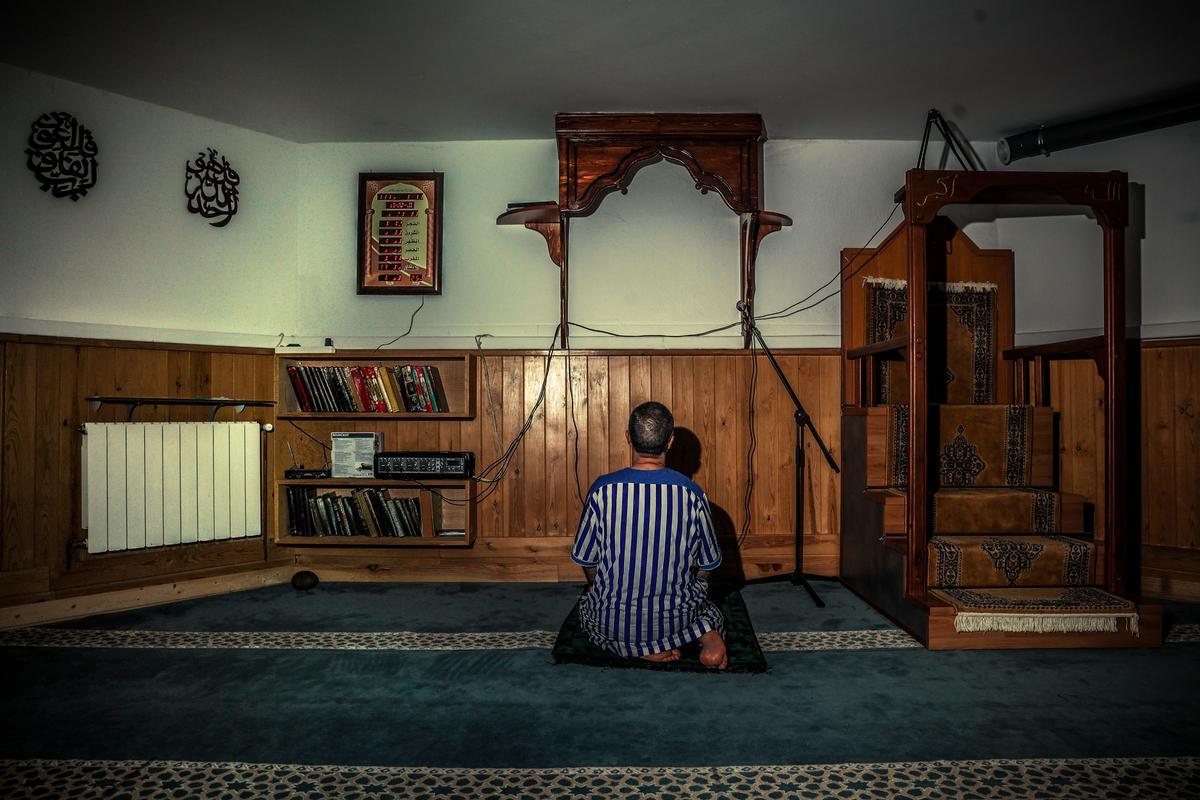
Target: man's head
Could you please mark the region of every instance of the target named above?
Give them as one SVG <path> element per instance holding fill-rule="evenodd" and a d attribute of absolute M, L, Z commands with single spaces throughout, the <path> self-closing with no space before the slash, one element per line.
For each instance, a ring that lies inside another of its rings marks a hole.
<path fill-rule="evenodd" d="M 650 401 L 637 406 L 631 413 L 628 426 L 628 438 L 636 453 L 647 455 L 662 455 L 667 451 L 672 440 L 674 429 L 673 417 L 667 406 L 655 401 Z"/>

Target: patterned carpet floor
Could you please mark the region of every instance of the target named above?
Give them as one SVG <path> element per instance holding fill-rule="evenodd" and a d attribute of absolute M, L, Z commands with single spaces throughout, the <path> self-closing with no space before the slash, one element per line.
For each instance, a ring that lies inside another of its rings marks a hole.
<path fill-rule="evenodd" d="M 548 647 L 580 587 L 567 585 L 323 584 L 309 594 L 277 587 L 0 634 L 0 666 L 8 684 L 0 705 L 0 797 L 677 797 L 1200 797 L 1200 701 L 1194 687 L 1200 668 L 1200 606 L 1171 605 L 1169 643 L 1159 650 L 927 652 L 835 582 L 818 582 L 826 609 L 815 609 L 803 591 L 784 584 L 751 585 L 742 591 L 771 669 L 766 674 L 694 675 L 552 664 Z"/>

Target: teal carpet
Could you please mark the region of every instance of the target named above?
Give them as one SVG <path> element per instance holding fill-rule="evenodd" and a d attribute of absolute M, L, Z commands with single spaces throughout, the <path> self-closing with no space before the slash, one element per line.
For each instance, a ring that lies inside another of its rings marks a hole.
<path fill-rule="evenodd" d="M 753 780 L 840 780 L 851 770 L 868 770 L 893 783 L 947 780 L 959 769 L 1005 790 L 1017 774 L 1087 794 L 1078 773 L 1084 763 L 1104 796 L 1138 796 L 1137 787 L 1165 779 L 1169 796 L 1188 797 L 1200 783 L 1199 608 L 1184 604 L 1168 608 L 1177 625 L 1171 642 L 1157 650 L 994 651 L 933 653 L 919 648 L 837 583 L 814 584 L 829 606 L 817 610 L 802 591 L 785 584 L 749 585 L 742 592 L 771 668 L 767 674 L 695 675 L 553 664 L 549 646 L 581 587 L 568 585 L 323 584 L 308 594 L 278 587 L 94 618 L 39 629 L 0 633 L 0 666 L 7 686 L 0 704 L 0 795 L 51 796 L 28 789 L 55 780 L 93 781 L 75 773 L 106 774 L 107 787 L 143 787 L 127 796 L 164 796 L 150 779 L 174 781 L 175 762 L 240 763 L 252 785 L 265 765 L 277 765 L 278 782 L 297 770 L 315 780 L 316 792 L 280 795 L 321 797 L 321 779 L 301 765 L 401 767 L 409 788 L 459 780 L 473 770 L 528 783 L 528 793 L 498 791 L 497 796 L 556 796 L 553 779 L 536 777 L 550 769 L 563 780 L 607 781 L 613 768 L 670 767 L 680 788 L 627 795 L 686 796 L 694 776 L 733 787 L 738 780 L 709 766 L 731 765 L 753 771 Z M 486 796 L 480 785 L 444 796 Z M 380 782 L 401 773 L 372 771 Z M 659 769 L 643 779 L 671 777 Z M 764 784 L 747 785 L 751 798 Z"/>

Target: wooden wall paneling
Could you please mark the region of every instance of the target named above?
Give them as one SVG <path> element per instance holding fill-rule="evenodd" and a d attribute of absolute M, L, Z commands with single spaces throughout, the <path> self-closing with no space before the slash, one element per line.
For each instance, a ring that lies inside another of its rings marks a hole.
<path fill-rule="evenodd" d="M 566 355 L 552 357 L 546 375 L 546 392 L 542 413 L 544 420 L 544 490 L 545 498 L 542 536 L 564 536 L 569 523 L 567 519 L 568 503 L 568 435 L 569 421 L 567 371 L 568 364 Z"/>
<path fill-rule="evenodd" d="M 724 513 L 729 528 L 728 535 L 736 537 L 741 530 L 738 523 L 741 501 L 737 496 L 740 483 L 738 479 L 739 463 L 744 471 L 744 458 L 738 444 L 740 431 L 744 426 L 744 417 L 739 411 L 738 400 L 743 392 L 737 381 L 737 364 L 747 359 L 716 356 L 714 360 L 713 394 L 714 432 L 707 457 L 709 478 L 704 487 L 716 514 Z"/>
<path fill-rule="evenodd" d="M 707 494 L 714 479 L 713 466 L 716 462 L 716 452 L 720 446 L 716 434 L 715 385 L 716 359 L 711 355 L 701 355 L 693 357 L 692 406 L 692 428 L 698 440 L 704 446 L 699 454 L 699 461 L 694 478 Z"/>
<path fill-rule="evenodd" d="M 1193 550 L 1200 547 L 1200 440 L 1200 352 L 1200 347 L 1174 348 L 1174 373 L 1176 377 L 1174 397 L 1175 417 L 1175 475 L 1177 483 L 1176 500 L 1176 546 Z"/>
<path fill-rule="evenodd" d="M 524 422 L 524 362 L 521 356 L 504 356 L 503 361 L 503 394 L 502 398 L 503 422 L 503 440 L 506 447 L 516 439 Z M 521 536 L 524 522 L 524 497 L 522 484 L 524 471 L 524 445 L 518 444 L 509 463 L 508 472 L 501 486 L 505 515 L 504 536 Z"/>
<path fill-rule="evenodd" d="M 652 393 L 652 378 L 651 367 L 652 357 L 647 355 L 632 355 L 629 359 L 629 411 L 642 403 L 656 398 Z M 627 414 L 625 419 L 622 423 L 621 429 L 624 430 L 627 425 Z"/>
<path fill-rule="evenodd" d="M 123 348 L 118 351 L 114 360 L 114 391 L 105 393 L 132 396 L 153 396 L 164 395 L 168 382 L 168 352 L 164 350 L 133 348 Z M 144 406 L 137 409 L 132 419 L 136 422 L 167 421 L 174 407 L 162 406 Z M 122 406 L 118 413 L 117 421 L 124 421 L 128 410 Z"/>
<path fill-rule="evenodd" d="M 672 401 L 668 406 L 672 412 L 676 429 L 686 429 L 683 438 L 687 440 L 674 457 L 668 451 L 668 465 L 696 480 L 698 467 L 702 456 L 702 449 L 707 447 L 708 443 L 698 437 L 695 420 L 693 381 L 694 357 L 686 355 L 676 355 L 669 358 L 671 373 L 670 381 Z M 681 445 L 680 436 L 676 434 L 676 447 Z M 631 406 L 636 407 L 637 403 L 631 397 Z"/>
<path fill-rule="evenodd" d="M 82 523 L 82 471 L 81 454 L 83 437 L 80 432 L 78 367 L 80 348 L 76 346 L 62 346 L 57 349 L 58 370 L 60 375 L 59 395 L 56 401 L 59 433 L 57 440 L 58 475 L 55 482 L 59 489 L 61 499 L 56 520 L 44 537 L 47 550 L 47 563 L 53 575 L 60 574 L 69 568 L 68 544 L 81 537 Z"/>
<path fill-rule="evenodd" d="M 783 426 L 790 423 L 783 411 L 783 404 L 789 402 L 765 356 L 756 354 L 757 372 L 755 396 L 755 422 L 756 450 L 753 465 L 756 485 L 754 502 L 751 511 L 751 530 L 753 534 L 778 532 L 792 529 L 791 515 L 794 451 L 794 434 Z M 785 486 L 789 489 L 784 496 Z"/>
<path fill-rule="evenodd" d="M 804 554 L 806 558 L 812 553 L 808 545 L 820 534 L 826 532 L 825 515 L 830 499 L 827 494 L 827 485 L 821 469 L 828 469 L 823 455 L 810 434 L 806 432 L 804 453 L 806 472 L 804 489 L 806 502 L 802 517 L 806 540 Z M 793 358 L 793 369 L 789 371 L 793 385 L 802 403 L 812 418 L 815 427 L 825 436 L 824 416 L 822 410 L 821 361 L 817 358 Z M 794 447 L 794 417 L 789 416 L 789 443 Z M 781 402 L 790 406 L 790 399 L 782 392 Z"/>
<path fill-rule="evenodd" d="M 479 412 L 475 419 L 463 423 L 469 436 L 470 447 L 476 454 L 476 472 L 479 473 L 501 456 L 505 445 L 502 437 L 504 385 L 503 360 L 498 357 L 490 357 L 482 354 L 477 360 L 480 377 L 478 383 L 480 387 Z M 477 520 L 481 537 L 502 535 L 504 528 L 502 491 L 489 491 L 489 483 L 480 486 L 480 495 L 487 491 L 487 496 L 477 507 Z"/>
<path fill-rule="evenodd" d="M 4 571 L 16 571 L 36 567 L 37 557 L 35 510 L 36 470 L 37 376 L 35 347 L 7 342 L 4 368 L 3 477 L 0 481 L 0 534 L 3 538 L 0 562 Z"/>
<path fill-rule="evenodd" d="M 547 483 L 546 478 L 546 403 L 536 406 L 543 379 L 547 374 L 546 358 L 535 355 L 524 357 L 524 401 L 523 414 L 527 420 L 532 414 L 532 422 L 522 442 L 524 453 L 524 463 L 520 485 L 524 495 L 523 516 L 517 535 L 528 536 L 546 536 Z"/>
<path fill-rule="evenodd" d="M 586 437 L 588 462 L 587 467 L 587 475 L 591 481 L 608 471 L 609 445 L 610 441 L 609 416 L 609 378 L 607 357 L 600 355 L 592 355 L 587 358 L 587 399 L 588 411 Z"/>
<path fill-rule="evenodd" d="M 567 428 L 566 454 L 568 483 L 567 490 L 567 516 L 563 530 L 564 534 L 573 536 L 582 512 L 582 505 L 593 478 L 588 471 L 589 460 L 588 441 L 589 402 L 588 357 L 571 355 L 568 360 L 567 387 L 568 391 L 567 404 Z"/>
<path fill-rule="evenodd" d="M 650 391 L 647 400 L 655 400 L 662 403 L 672 409 L 674 405 L 673 357 L 666 355 L 650 359 Z M 628 409 L 625 416 L 638 404 L 634 402 L 634 398 L 631 393 L 627 395 L 628 403 Z"/>
<path fill-rule="evenodd" d="M 1175 469 L 1176 465 L 1175 406 L 1176 383 L 1175 350 L 1163 348 L 1143 353 L 1143 485 L 1143 545 L 1177 547 L 1176 500 L 1177 489 Z"/>
<path fill-rule="evenodd" d="M 125 417 L 118 415 L 119 407 L 112 405 L 105 405 L 93 412 L 84 397 L 98 395 L 114 395 L 116 391 L 114 348 L 88 346 L 81 348 L 79 364 L 79 395 L 76 399 L 80 409 L 81 420 L 85 422 L 114 422 Z"/>
<path fill-rule="evenodd" d="M 630 462 L 630 447 L 624 437 L 631 409 L 630 398 L 629 375 L 630 360 L 628 356 L 613 355 L 608 357 L 608 410 L 609 414 L 608 431 L 608 462 L 604 471 L 609 472 L 628 466 Z M 656 388 L 652 374 L 650 387 L 651 397 L 655 394 Z"/>
<path fill-rule="evenodd" d="M 840 467 L 842 453 L 840 448 L 841 380 L 839 357 L 834 355 L 818 356 L 820 371 L 821 399 L 819 405 L 819 430 L 824 441 Z M 823 524 L 817 529 L 824 535 L 832 538 L 836 546 L 840 526 L 841 512 L 840 473 L 835 473 L 818 453 L 818 469 L 825 487 L 826 504 Z"/>
<path fill-rule="evenodd" d="M 34 425 L 35 447 L 32 460 L 24 466 L 35 474 L 35 484 L 33 517 L 35 529 L 31 534 L 36 550 L 31 566 L 46 567 L 50 565 L 48 543 L 58 540 L 66 528 L 60 513 L 61 509 L 70 507 L 70 485 L 62 481 L 60 438 L 65 438 L 64 426 L 69 417 L 69 411 L 64 415 L 62 406 L 65 398 L 64 383 L 67 391 L 73 391 L 71 374 L 64 375 L 58 352 L 67 348 L 46 344 L 33 345 L 36 374 L 36 407 Z"/>
<path fill-rule="evenodd" d="M 730 411 L 735 421 L 734 430 L 735 434 L 734 443 L 736 449 L 734 460 L 736 477 L 730 510 L 734 525 L 739 537 L 752 535 L 753 504 L 757 501 L 758 484 L 752 480 L 748 455 L 750 439 L 751 420 L 747 410 L 750 406 L 750 392 L 752 380 L 754 357 L 735 358 L 733 390 L 729 396 Z"/>

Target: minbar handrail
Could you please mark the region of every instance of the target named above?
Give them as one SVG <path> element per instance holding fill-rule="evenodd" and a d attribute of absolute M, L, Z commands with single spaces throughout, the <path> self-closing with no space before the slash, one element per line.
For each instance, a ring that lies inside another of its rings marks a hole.
<path fill-rule="evenodd" d="M 904 334 L 886 340 L 863 346 L 853 348 L 846 350 L 846 358 L 852 360 L 861 359 L 870 356 L 892 353 L 898 353 L 908 349 L 908 336 Z"/>
<path fill-rule="evenodd" d="M 1026 360 L 1038 357 L 1053 359 L 1074 359 L 1093 358 L 1097 352 L 1103 352 L 1105 344 L 1103 336 L 1095 336 L 1012 348 L 1004 350 L 1002 354 L 1005 360 Z"/>

